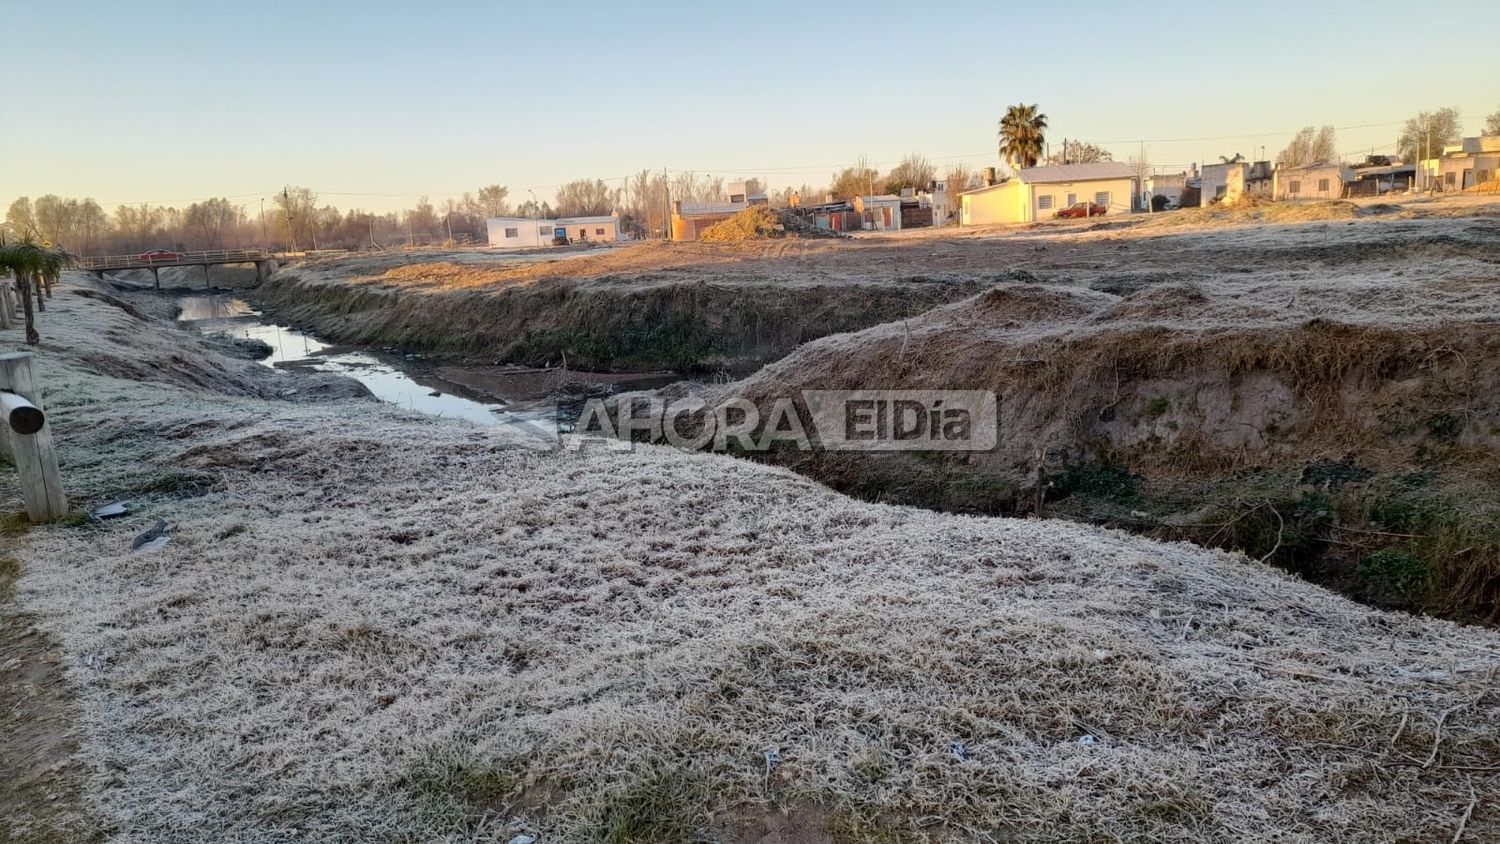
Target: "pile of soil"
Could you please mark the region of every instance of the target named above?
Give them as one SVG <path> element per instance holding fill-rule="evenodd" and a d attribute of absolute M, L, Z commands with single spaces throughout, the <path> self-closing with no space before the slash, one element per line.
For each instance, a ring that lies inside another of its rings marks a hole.
<path fill-rule="evenodd" d="M 700 240 L 710 242 L 739 242 L 749 240 L 767 239 L 784 236 L 786 232 L 781 220 L 781 216 L 767 206 L 755 205 L 747 208 L 726 219 L 710 226 L 700 234 Z"/>

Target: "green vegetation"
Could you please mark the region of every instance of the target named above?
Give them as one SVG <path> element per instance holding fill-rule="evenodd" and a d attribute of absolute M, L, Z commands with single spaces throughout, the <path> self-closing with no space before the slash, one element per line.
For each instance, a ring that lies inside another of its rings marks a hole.
<path fill-rule="evenodd" d="M 704 780 L 678 772 L 660 771 L 606 793 L 585 810 L 585 824 L 589 839 L 610 844 L 654 844 L 658 842 L 694 840 L 711 798 L 710 788 Z"/>
<path fill-rule="evenodd" d="M 31 529 L 32 525 L 25 511 L 11 511 L 0 515 L 0 535 L 11 536 L 23 535 Z"/>

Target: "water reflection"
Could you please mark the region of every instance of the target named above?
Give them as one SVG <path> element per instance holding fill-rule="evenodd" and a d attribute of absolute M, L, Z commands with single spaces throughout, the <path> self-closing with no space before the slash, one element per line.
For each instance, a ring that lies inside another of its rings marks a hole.
<path fill-rule="evenodd" d="M 519 425 L 536 429 L 538 433 L 553 429 L 549 411 L 507 412 L 503 402 L 480 396 L 462 396 L 440 384 L 432 386 L 419 383 L 401 367 L 400 358 L 384 357 L 361 351 L 344 351 L 295 329 L 264 321 L 261 313 L 244 301 L 229 296 L 205 294 L 179 298 L 180 320 L 206 332 L 262 341 L 271 346 L 271 355 L 261 361 L 264 365 L 281 369 L 302 368 L 341 374 L 359 380 L 376 398 L 414 410 L 443 417 L 467 419 L 482 425 Z"/>

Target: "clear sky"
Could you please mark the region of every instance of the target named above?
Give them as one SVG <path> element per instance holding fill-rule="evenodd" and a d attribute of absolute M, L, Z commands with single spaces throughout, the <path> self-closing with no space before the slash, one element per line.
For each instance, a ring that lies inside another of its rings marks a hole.
<path fill-rule="evenodd" d="M 1101 143 L 1123 161 L 1145 145 L 1153 164 L 1178 167 L 1231 154 L 1272 155 L 1304 124 L 1335 125 L 1343 152 L 1391 151 L 1401 121 L 1424 109 L 1458 106 L 1469 135 L 1500 105 L 1500 2 L 1464 3 L 1458 16 L 1435 15 L 1412 2 L 1029 2 L 693 3 L 421 2 L 2 0 L 8 78 L 0 203 L 18 195 L 93 196 L 105 206 L 140 201 L 177 205 L 224 194 L 250 209 L 284 184 L 311 186 L 330 205 L 385 210 L 501 182 L 516 200 L 550 197 L 559 183 L 579 177 L 617 178 L 640 168 L 687 170 L 818 185 L 863 154 L 885 166 L 914 150 L 938 163 L 995 164 L 995 124 L 1007 103 L 1038 103 L 1049 118 L 1054 149 L 1065 136 Z"/>

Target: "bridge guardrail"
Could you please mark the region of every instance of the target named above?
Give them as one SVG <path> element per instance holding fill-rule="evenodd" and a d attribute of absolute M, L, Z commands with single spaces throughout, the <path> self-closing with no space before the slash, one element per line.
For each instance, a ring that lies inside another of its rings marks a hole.
<path fill-rule="evenodd" d="M 271 253 L 259 250 L 207 250 L 173 253 L 173 257 L 150 257 L 142 254 L 128 255 L 80 257 L 75 262 L 75 268 L 90 270 L 141 268 L 219 263 L 255 262 L 270 260 L 276 257 Z"/>

